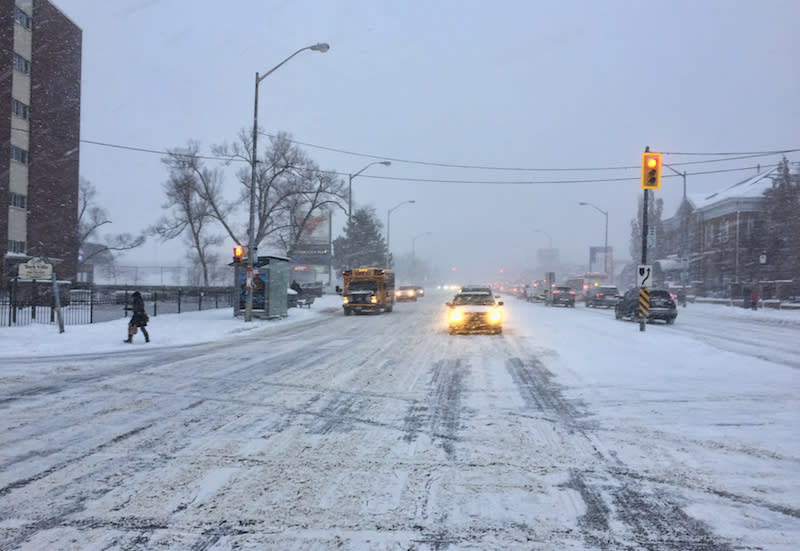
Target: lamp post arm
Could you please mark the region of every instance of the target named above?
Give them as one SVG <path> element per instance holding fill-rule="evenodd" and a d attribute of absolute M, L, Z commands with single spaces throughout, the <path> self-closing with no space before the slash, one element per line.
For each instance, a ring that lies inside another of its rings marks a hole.
<path fill-rule="evenodd" d="M 277 65 L 259 77 L 257 76 L 256 86 L 262 80 L 271 74 L 301 52 L 314 48 L 314 46 L 307 46 L 297 50 Z"/>

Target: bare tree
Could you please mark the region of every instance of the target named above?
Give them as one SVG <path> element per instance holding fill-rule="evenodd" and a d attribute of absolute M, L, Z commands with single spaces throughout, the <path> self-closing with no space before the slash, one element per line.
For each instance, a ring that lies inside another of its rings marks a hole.
<path fill-rule="evenodd" d="M 336 205 L 343 209 L 342 203 L 346 198 L 344 182 L 331 173 L 321 171 L 314 161 L 309 161 L 306 167 L 297 174 L 292 186 L 294 191 L 286 197 L 285 206 L 281 209 L 282 217 L 280 221 L 276 240 L 285 250 L 290 251 L 294 250 L 300 242 L 315 217 Z"/>
<path fill-rule="evenodd" d="M 222 243 L 222 237 L 211 233 L 212 225 L 217 218 L 215 208 L 202 195 L 218 190 L 219 178 L 215 171 L 206 171 L 197 155 L 197 145 L 191 141 L 185 149 L 170 150 L 162 161 L 169 169 L 169 178 L 163 185 L 168 200 L 162 207 L 171 211 L 163 217 L 151 228 L 152 233 L 158 235 L 164 240 L 172 240 L 182 235 L 190 250 L 189 257 L 200 265 L 203 275 L 203 284 L 209 286 L 209 265 L 217 259 L 213 253 L 213 247 Z M 201 177 L 204 173 L 211 185 L 207 187 Z"/>
<path fill-rule="evenodd" d="M 313 212 L 333 203 L 344 202 L 344 184 L 333 175 L 322 171 L 291 139 L 287 133 L 282 132 L 271 138 L 262 158 L 257 160 L 255 188 L 255 247 L 267 239 L 289 248 L 303 232 L 303 224 L 308 222 Z M 215 146 L 212 151 L 217 155 L 227 157 L 232 161 L 243 161 L 247 164 L 237 171 L 237 177 L 241 185 L 240 204 L 249 206 L 252 175 L 252 134 L 242 129 L 237 142 Z M 244 240 L 234 239 L 240 244 Z"/>
<path fill-rule="evenodd" d="M 97 205 L 96 200 L 97 191 L 94 185 L 88 180 L 82 177 L 79 180 L 78 213 L 78 225 L 77 229 L 79 249 L 79 267 L 91 261 L 102 259 L 103 263 L 111 264 L 115 261 L 113 253 L 133 249 L 142 245 L 146 239 L 144 233 L 134 237 L 131 233 L 109 234 L 101 238 L 98 235 L 100 228 L 112 222 L 106 209 Z"/>

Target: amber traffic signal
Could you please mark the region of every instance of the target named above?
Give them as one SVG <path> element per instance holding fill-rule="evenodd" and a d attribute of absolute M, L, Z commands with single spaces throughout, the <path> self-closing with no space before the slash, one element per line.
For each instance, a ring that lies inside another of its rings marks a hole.
<path fill-rule="evenodd" d="M 233 248 L 233 263 L 236 264 L 241 264 L 242 259 L 243 255 L 243 247 L 241 246 L 237 246 Z"/>
<path fill-rule="evenodd" d="M 646 152 L 642 154 L 641 183 L 641 189 L 660 189 L 661 169 L 661 153 L 656 153 Z"/>

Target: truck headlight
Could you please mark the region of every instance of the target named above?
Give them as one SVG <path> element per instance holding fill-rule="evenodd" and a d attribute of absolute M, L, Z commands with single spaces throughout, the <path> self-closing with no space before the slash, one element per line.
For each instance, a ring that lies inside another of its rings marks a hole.
<path fill-rule="evenodd" d="M 450 322 L 455 322 L 453 323 L 461 322 L 463 318 L 463 317 L 462 313 L 458 310 L 453 309 L 449 314 L 448 318 Z"/>
<path fill-rule="evenodd" d="M 502 319 L 502 315 L 500 311 L 496 310 L 494 310 L 489 313 L 489 321 L 492 323 L 500 323 Z"/>
<path fill-rule="evenodd" d="M 349 301 L 348 297 L 344 296 L 342 300 L 343 304 L 345 304 L 345 305 L 349 303 Z"/>
<path fill-rule="evenodd" d="M 377 301 L 377 296 L 373 295 L 370 298 L 370 302 L 373 304 L 377 304 L 378 300 Z"/>

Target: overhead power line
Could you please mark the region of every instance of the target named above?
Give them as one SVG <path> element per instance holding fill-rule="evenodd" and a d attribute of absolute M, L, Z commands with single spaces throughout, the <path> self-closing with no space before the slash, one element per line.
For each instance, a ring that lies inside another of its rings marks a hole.
<path fill-rule="evenodd" d="M 545 168 L 499 167 L 453 164 L 404 159 L 388 156 L 380 156 L 360 153 L 288 139 L 292 143 L 304 146 L 357 156 L 410 164 L 451 168 L 509 171 L 552 172 L 604 171 L 640 169 L 640 165 L 609 167 Z M 539 184 L 608 182 L 637 180 L 637 177 L 599 178 L 533 181 L 473 180 L 458 180 L 411 178 L 371 175 L 365 175 L 364 178 L 419 182 L 444 183 L 509 184 Z M 800 151 L 800 148 L 758 152 L 714 153 L 662 152 L 662 155 L 731 155 L 727 158 L 668 163 L 672 166 L 687 166 L 756 158 L 796 152 Z M 180 154 L 179 151 L 161 150 L 86 139 L 79 139 L 81 143 L 116 149 L 161 155 Z M 199 159 L 229 163 L 234 162 L 248 163 L 247 160 L 235 157 L 225 157 L 197 154 Z M 758 165 L 747 167 L 695 172 L 690 174 L 702 175 L 758 169 Z M 326 170 L 325 172 L 341 176 L 348 176 L 348 173 Z M 263 135 L 274 138 L 273 134 L 261 132 Z M 11 128 L 18 131 L 30 131 L 27 129 Z M 761 168 L 778 165 L 760 165 Z M 666 178 L 674 175 L 665 175 Z"/>
<path fill-rule="evenodd" d="M 800 151 L 800 149 L 794 148 L 796 149 L 789 149 L 754 152 L 719 152 L 711 153 L 689 152 L 662 152 L 662 155 L 689 156 L 761 156 L 791 153 Z"/>
<path fill-rule="evenodd" d="M 377 180 L 423 183 L 464 184 L 493 185 L 536 185 L 559 184 L 602 183 L 615 182 L 639 182 L 641 177 L 595 178 L 584 179 L 550 180 L 474 180 L 450 179 L 409 178 L 370 174 L 362 177 Z M 736 172 L 753 171 L 759 169 L 773 168 L 779 164 L 768 164 L 763 165 L 695 172 L 687 172 L 687 176 L 705 175 Z M 678 174 L 663 174 L 661 178 L 678 178 Z M 329 172 L 337 175 L 344 176 L 348 175 L 336 172 Z"/>
<path fill-rule="evenodd" d="M 355 152 L 343 149 L 319 145 L 292 139 L 287 139 L 292 143 L 308 147 L 354 156 L 373 159 L 388 160 L 393 162 L 447 168 L 504 171 L 533 172 L 558 172 L 603 171 L 640 169 L 641 165 L 595 167 L 551 168 L 509 167 L 457 164 L 406 159 L 394 157 Z M 722 162 L 760 157 L 764 157 L 800 151 L 799 148 L 770 151 L 738 153 L 700 154 L 694 155 L 738 155 L 739 157 L 731 157 L 698 161 L 673 162 L 669 164 L 677 166 Z M 272 139 L 277 136 L 266 132 L 259 133 Z M 662 155 L 688 155 L 684 153 L 674 153 L 662 152 Z"/>

